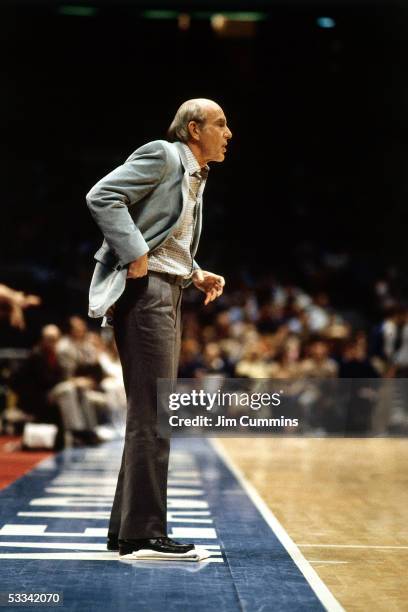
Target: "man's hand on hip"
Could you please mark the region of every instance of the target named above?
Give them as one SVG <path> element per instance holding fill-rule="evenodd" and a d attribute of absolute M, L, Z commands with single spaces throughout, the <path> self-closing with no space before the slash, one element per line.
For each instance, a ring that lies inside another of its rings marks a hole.
<path fill-rule="evenodd" d="M 128 269 L 127 276 L 128 279 L 134 279 L 146 276 L 148 271 L 148 258 L 146 253 L 128 265 Z"/>
<path fill-rule="evenodd" d="M 225 284 L 225 280 L 222 276 L 206 271 L 200 269 L 193 272 L 192 281 L 196 288 L 202 291 L 206 294 L 204 305 L 206 305 L 222 295 Z"/>

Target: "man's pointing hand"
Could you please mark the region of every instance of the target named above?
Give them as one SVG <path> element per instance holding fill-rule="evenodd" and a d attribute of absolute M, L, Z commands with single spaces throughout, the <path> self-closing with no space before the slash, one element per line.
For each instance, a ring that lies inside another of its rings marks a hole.
<path fill-rule="evenodd" d="M 195 271 L 192 277 L 192 281 L 196 288 L 202 291 L 206 294 L 204 305 L 206 305 L 222 295 L 225 284 L 225 280 L 222 276 L 206 271 L 200 269 Z"/>

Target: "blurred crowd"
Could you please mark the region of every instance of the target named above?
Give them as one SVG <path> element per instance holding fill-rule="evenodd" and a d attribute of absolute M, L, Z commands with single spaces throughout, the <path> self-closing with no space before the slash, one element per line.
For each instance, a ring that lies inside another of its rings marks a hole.
<path fill-rule="evenodd" d="M 24 421 L 55 425 L 58 433 L 55 439 L 55 446 L 76 445 L 92 445 L 122 435 L 126 408 L 126 400 L 123 385 L 121 368 L 115 344 L 111 334 L 106 337 L 89 330 L 86 322 L 80 316 L 70 316 L 63 331 L 52 322 L 41 329 L 39 341 L 24 357 L 16 360 L 12 352 L 3 361 L 2 378 L 8 389 L 9 406 L 4 406 L 5 412 L 12 415 L 11 420 Z M 9 324 L 23 329 L 25 325 L 24 310 L 29 307 L 41 305 L 41 300 L 36 296 L 29 296 L 0 285 L 0 299 L 2 317 L 8 320 Z M 14 316 L 17 308 L 18 316 Z"/>
<path fill-rule="evenodd" d="M 371 379 L 408 377 L 408 308 L 395 302 L 384 284 L 379 283 L 374 295 L 381 315 L 375 324 L 361 323 L 362 319 L 334 308 L 327 293 L 321 290 L 312 295 L 298 287 L 266 279 L 252 284 L 241 283 L 227 290 L 220 299 L 204 308 L 202 295 L 193 289 L 185 290 L 183 314 L 183 334 L 180 357 L 179 378 L 204 379 L 208 377 L 260 379 L 327 379 L 348 378 Z M 94 444 L 123 435 L 126 407 L 121 368 L 111 328 L 90 329 L 87 322 L 79 316 L 70 316 L 63 330 L 53 322 L 42 327 L 39 340 L 26 356 L 11 367 L 3 360 L 2 381 L 14 400 L 14 406 L 32 422 L 57 424 L 60 446 L 67 444 L 67 434 L 71 444 Z M 25 328 L 24 312 L 29 308 L 41 308 L 41 298 L 0 285 L 0 319 L 15 327 Z M 365 416 L 354 423 L 354 431 L 369 432 L 372 425 L 372 411 L 366 401 Z M 10 404 L 10 399 L 3 406 L 4 411 Z"/>
<path fill-rule="evenodd" d="M 368 378 L 405 376 L 408 369 L 408 308 L 388 303 L 384 306 L 381 320 L 373 326 L 357 326 L 332 306 L 328 294 L 320 291 L 313 296 L 292 285 L 283 286 L 273 283 L 251 287 L 239 287 L 235 291 L 227 292 L 216 302 L 205 309 L 198 306 L 200 297 L 191 292 L 185 301 L 183 338 L 181 352 L 179 377 L 199 377 L 209 373 L 217 373 L 232 377 L 267 378 L 286 378 L 317 377 Z"/>

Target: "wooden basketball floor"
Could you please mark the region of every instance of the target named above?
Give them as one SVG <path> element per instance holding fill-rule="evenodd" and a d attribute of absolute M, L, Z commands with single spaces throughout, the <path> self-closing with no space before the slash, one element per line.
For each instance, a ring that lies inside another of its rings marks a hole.
<path fill-rule="evenodd" d="M 256 489 L 276 517 L 341 605 L 347 610 L 375 610 L 400 611 L 408 609 L 408 442 L 404 439 L 379 438 L 367 439 L 233 438 L 223 438 L 220 442 L 233 462 Z"/>

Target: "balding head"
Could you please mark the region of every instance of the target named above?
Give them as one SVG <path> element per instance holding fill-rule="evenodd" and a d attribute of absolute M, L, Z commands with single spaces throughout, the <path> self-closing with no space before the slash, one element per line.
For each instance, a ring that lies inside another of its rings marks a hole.
<path fill-rule="evenodd" d="M 209 111 L 218 109 L 221 110 L 219 105 L 215 102 L 209 99 L 203 98 L 198 98 L 185 101 L 179 108 L 168 130 L 167 134 L 170 141 L 178 141 L 186 143 L 189 141 L 190 137 L 188 126 L 191 121 L 195 122 L 200 126 L 204 126 Z"/>
<path fill-rule="evenodd" d="M 43 349 L 50 349 L 55 347 L 61 336 L 61 331 L 56 325 L 52 324 L 48 324 L 42 328 L 41 333 L 41 337 L 40 344 Z"/>
<path fill-rule="evenodd" d="M 232 135 L 222 108 L 214 101 L 202 98 L 185 101 L 180 107 L 168 131 L 168 136 L 171 141 L 178 141 L 187 144 L 202 169 L 210 161 L 220 162 L 224 160 L 228 142 Z"/>
<path fill-rule="evenodd" d="M 49 325 L 44 326 L 41 331 L 41 335 L 42 339 L 49 340 L 57 340 L 61 337 L 61 333 L 59 329 L 56 325 L 52 324 L 47 324 Z"/>

